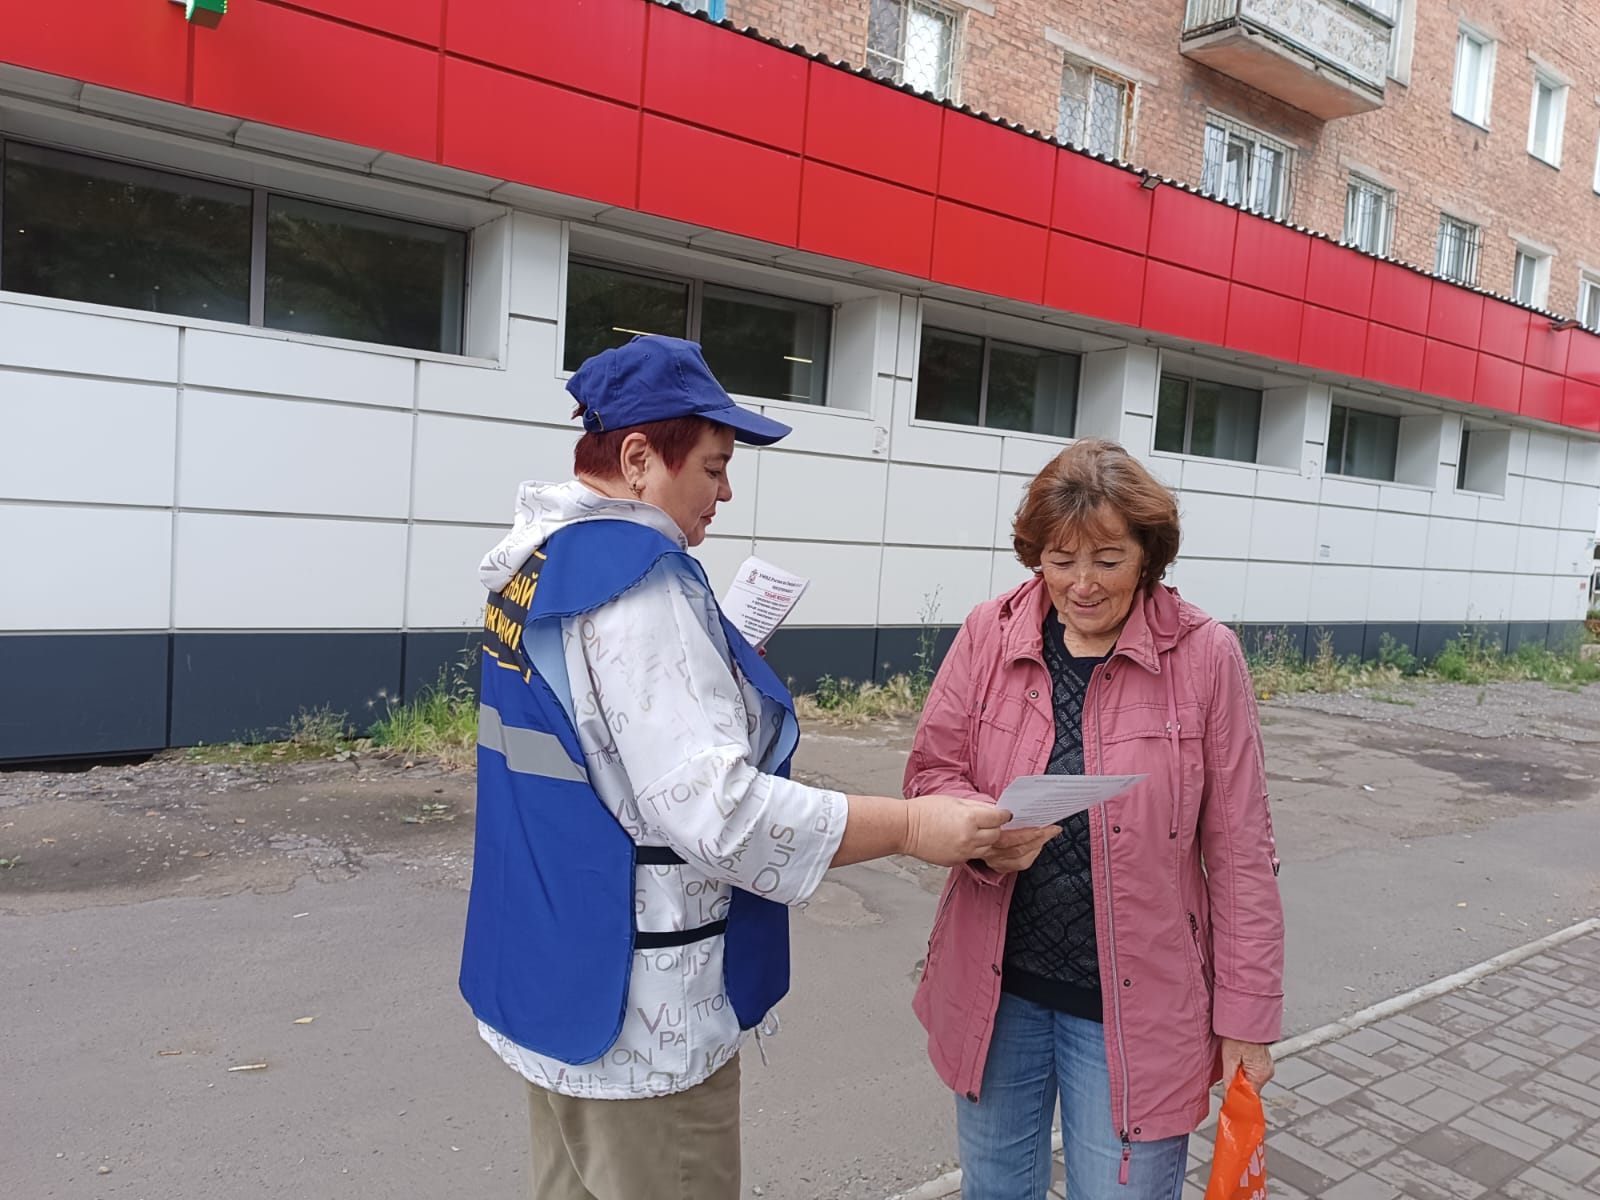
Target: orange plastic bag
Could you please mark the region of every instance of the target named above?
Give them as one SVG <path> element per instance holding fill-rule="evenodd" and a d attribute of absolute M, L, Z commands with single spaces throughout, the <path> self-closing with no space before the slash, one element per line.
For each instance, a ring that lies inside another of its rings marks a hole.
<path fill-rule="evenodd" d="M 1204 1200 L 1265 1200 L 1267 1189 L 1265 1166 L 1266 1121 L 1260 1098 L 1240 1067 L 1226 1094 L 1219 1118 L 1212 1170 Z"/>

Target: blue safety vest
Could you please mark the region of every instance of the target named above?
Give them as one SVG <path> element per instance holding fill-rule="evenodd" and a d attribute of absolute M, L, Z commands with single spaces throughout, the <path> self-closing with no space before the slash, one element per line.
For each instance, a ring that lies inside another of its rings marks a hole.
<path fill-rule="evenodd" d="M 653 528 L 622 520 L 596 520 L 569 526 L 552 536 L 487 604 L 482 666 L 475 855 L 460 977 L 461 992 L 478 1018 L 522 1047 L 571 1065 L 596 1061 L 616 1042 L 624 1022 L 634 950 L 681 945 L 715 936 L 724 937 L 724 987 L 742 1029 L 754 1028 L 789 989 L 788 912 L 784 906 L 736 888 L 725 920 L 683 932 L 641 933 L 635 928 L 635 868 L 640 865 L 683 863 L 670 847 L 637 845 L 598 796 L 590 781 L 574 725 L 572 692 L 564 663 L 561 622 L 604 606 L 673 556 L 705 583 L 699 562 Z M 722 628 L 737 667 L 759 692 L 784 710 L 773 772 L 786 776 L 799 732 L 789 692 L 739 632 L 723 617 Z"/>

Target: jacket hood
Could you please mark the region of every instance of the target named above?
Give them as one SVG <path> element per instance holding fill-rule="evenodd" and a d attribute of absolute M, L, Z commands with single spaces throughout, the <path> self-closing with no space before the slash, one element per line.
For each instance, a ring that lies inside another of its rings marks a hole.
<path fill-rule="evenodd" d="M 687 542 L 680 528 L 664 511 L 643 502 L 604 497 L 576 480 L 556 484 L 527 481 L 519 486 L 512 528 L 480 562 L 479 579 L 490 592 L 502 590 L 529 557 L 556 532 L 571 525 L 592 520 L 626 520 L 650 526 L 686 549 Z"/>
<path fill-rule="evenodd" d="M 1160 655 L 1171 650 L 1194 631 L 1214 622 L 1213 618 L 1194 605 L 1182 599 L 1175 587 L 1159 583 L 1138 595 L 1116 644 L 1115 654 L 1129 658 L 1153 673 L 1160 673 Z M 1042 652 L 1042 627 L 1049 596 L 1041 578 L 1035 576 L 998 598 L 998 616 L 1002 625 L 1006 657 L 1038 657 Z"/>

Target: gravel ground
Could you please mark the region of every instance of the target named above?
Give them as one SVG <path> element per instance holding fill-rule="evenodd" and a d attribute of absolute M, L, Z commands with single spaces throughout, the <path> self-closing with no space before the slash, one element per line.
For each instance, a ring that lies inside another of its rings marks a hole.
<path fill-rule="evenodd" d="M 1600 743 L 1600 685 L 1569 690 L 1537 682 L 1505 682 L 1476 686 L 1429 682 L 1329 694 L 1305 693 L 1276 697 L 1266 705 L 1302 709 L 1384 723 L 1410 725 L 1484 738 L 1530 736 L 1576 743 Z"/>

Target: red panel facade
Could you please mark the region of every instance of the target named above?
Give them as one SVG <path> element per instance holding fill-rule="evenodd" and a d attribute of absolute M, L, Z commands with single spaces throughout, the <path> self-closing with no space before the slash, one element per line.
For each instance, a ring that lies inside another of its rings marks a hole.
<path fill-rule="evenodd" d="M 791 247 L 797 242 L 800 188 L 800 158 L 648 114 L 643 118 L 639 173 L 639 206 L 641 210 Z"/>
<path fill-rule="evenodd" d="M 637 0 L 567 0 L 532 3 L 486 3 L 481 0 L 457 0 L 449 5 L 446 42 L 448 52 L 632 104 L 640 101 L 646 19 L 652 9 L 677 21 L 691 20 Z"/>
<path fill-rule="evenodd" d="M 1600 387 L 1578 380 L 1569 378 L 1565 382 L 1561 420 L 1567 426 L 1600 433 Z"/>
<path fill-rule="evenodd" d="M 940 195 L 1040 226 L 1049 224 L 1055 173 L 1055 151 L 1050 145 L 983 120 L 946 109 L 939 177 Z"/>
<path fill-rule="evenodd" d="M 944 110 L 905 93 L 862 78 L 844 70 L 812 62 L 806 116 L 806 152 L 809 157 L 931 193 L 936 190 Z"/>
<path fill-rule="evenodd" d="M 1440 340 L 1429 338 L 1426 343 L 1423 359 L 1423 371 L 1420 390 L 1436 396 L 1472 398 L 1474 391 L 1477 354 L 1471 349 Z M 1515 411 L 1514 392 L 1510 411 Z"/>
<path fill-rule="evenodd" d="M 1564 401 L 1564 381 L 1560 376 L 1528 367 L 1523 373 L 1521 401 L 1519 411 L 1522 416 L 1552 423 L 1561 423 Z"/>
<path fill-rule="evenodd" d="M 1521 362 L 1527 351 L 1530 330 L 1534 321 L 1540 319 L 1528 311 L 1496 300 L 1484 299 L 1481 326 L 1477 347 L 1482 351 Z"/>
<path fill-rule="evenodd" d="M 804 136 L 808 60 L 753 39 L 726 37 L 724 31 L 705 22 L 669 19 L 673 14 L 663 13 L 668 19 L 652 20 L 645 59 L 643 102 L 647 110 L 671 115 L 708 128 L 798 153 Z"/>
<path fill-rule="evenodd" d="M 1150 259 L 1146 265 L 1145 293 L 1141 324 L 1146 328 L 1201 342 L 1222 344 L 1225 334 L 1229 284 L 1225 280 Z"/>
<path fill-rule="evenodd" d="M 1523 366 L 1489 354 L 1478 354 L 1472 397 L 1474 403 L 1501 411 L 1515 413 L 1525 400 L 1524 391 Z"/>
<path fill-rule="evenodd" d="M 438 151 L 439 59 L 436 51 L 258 0 L 233 6 L 218 31 L 196 30 L 192 103 L 197 107 L 422 159 L 433 159 Z M 179 22 L 183 12 L 169 5 Z"/>
<path fill-rule="evenodd" d="M 1231 275 L 1233 281 L 1299 299 L 1306 293 L 1310 239 L 1294 230 L 1258 217 L 1241 214 L 1238 221 Z"/>
<path fill-rule="evenodd" d="M 809 251 L 919 277 L 929 276 L 935 201 L 932 196 L 809 160 L 804 165 L 798 247 Z M 886 214 L 882 229 L 862 223 L 856 215 L 864 210 Z"/>
<path fill-rule="evenodd" d="M 1318 238 L 1311 238 L 1309 248 L 1305 299 L 1310 303 L 1366 319 L 1370 311 L 1376 263 L 1372 258 Z"/>
<path fill-rule="evenodd" d="M 1448 341 L 1462 347 L 1475 347 L 1479 344 L 1484 303 L 1484 296 L 1439 280 L 1433 280 L 1432 285 L 1427 331 L 1429 337 Z"/>
<path fill-rule="evenodd" d="M 1236 210 L 1184 191 L 1165 186 L 1155 190 L 1148 252 L 1151 257 L 1224 278 L 1230 275 L 1238 217 Z"/>
<path fill-rule="evenodd" d="M 1041 303 L 1048 233 L 1044 228 L 940 199 L 936 208 L 932 263 L 933 277 L 957 286 L 1033 303 Z"/>
<path fill-rule="evenodd" d="M 1060 233 L 1051 233 L 1044 289 L 1044 304 L 1056 308 L 1080 313 L 1130 326 L 1139 325 L 1143 299 L 1143 258 L 1135 254 Z"/>
<path fill-rule="evenodd" d="M 1306 366 L 1356 377 L 1364 374 L 1368 324 L 1367 320 L 1306 303 L 1304 309 L 1300 341 L 1299 361 Z"/>
<path fill-rule="evenodd" d="M 9 4 L 0 25 L 0 61 L 177 103 L 185 101 L 189 68 L 189 28 L 181 9 L 167 3 L 132 3 L 127 0 L 86 0 L 78 4 Z"/>
<path fill-rule="evenodd" d="M 1414 271 L 1385 262 L 1376 262 L 1369 312 L 1372 320 L 1416 333 L 1425 333 L 1428 328 L 1428 314 L 1433 280 Z"/>
<path fill-rule="evenodd" d="M 1148 248 L 1153 194 L 1140 186 L 1138 176 L 1075 153 L 1061 152 L 1057 156 L 1056 177 L 1051 223 L 1055 229 L 1141 254 Z"/>
<path fill-rule="evenodd" d="M 1373 323 L 1368 326 L 1365 378 L 1410 390 L 1419 390 L 1422 382 L 1424 339 L 1421 335 L 1396 329 L 1386 325 Z"/>
<path fill-rule="evenodd" d="M 298 5 L 350 23 L 393 34 L 399 37 L 436 47 L 443 43 L 444 0 L 312 0 Z"/>
<path fill-rule="evenodd" d="M 1304 306 L 1301 301 L 1235 283 L 1230 286 L 1227 311 L 1225 346 L 1286 362 L 1297 362 Z"/>

